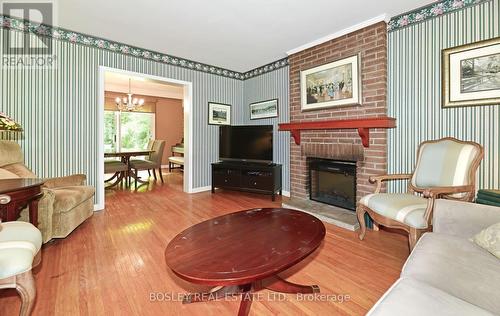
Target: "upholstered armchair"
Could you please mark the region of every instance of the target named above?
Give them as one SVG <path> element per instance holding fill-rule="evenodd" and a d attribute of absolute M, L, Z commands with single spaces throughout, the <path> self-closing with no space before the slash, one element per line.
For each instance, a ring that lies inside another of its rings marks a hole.
<path fill-rule="evenodd" d="M 20 316 L 29 316 L 35 303 L 36 293 L 36 287 L 32 272 L 32 268 L 37 266 L 41 260 L 41 254 L 42 236 L 39 230 L 30 223 L 21 222 L 17 222 L 0 223 L 0 289 L 14 288 L 20 294 L 21 300 L 21 305 Z"/>
<path fill-rule="evenodd" d="M 45 179 L 45 183 L 43 189 L 43 197 L 39 200 L 38 207 L 38 228 L 42 233 L 44 243 L 54 238 L 64 238 L 83 222 L 93 214 L 93 198 L 95 191 L 93 187 L 84 185 L 87 176 L 81 174 L 64 177 Z M 23 159 L 20 146 L 16 142 L 10 141 L 0 141 L 0 179 L 17 178 L 37 178 L 37 176 L 23 164 Z M 28 210 L 24 209 L 21 213 L 20 221 L 28 221 Z"/>
<path fill-rule="evenodd" d="M 476 172 L 484 154 L 481 146 L 474 142 L 461 141 L 454 138 L 445 138 L 437 140 L 420 143 L 417 153 L 417 162 L 412 174 L 398 174 L 370 177 L 370 182 L 377 185 L 374 193 L 363 197 L 358 204 L 356 212 L 360 225 L 359 239 L 363 239 L 366 232 L 365 213 L 368 213 L 373 220 L 375 229 L 380 225 L 403 230 L 409 234 L 409 242 L 411 251 L 422 234 L 432 226 L 431 220 L 435 200 L 441 198 L 464 201 L 472 201 L 475 196 L 475 188 Z M 380 193 L 383 181 L 408 180 L 408 192 L 402 194 Z"/>

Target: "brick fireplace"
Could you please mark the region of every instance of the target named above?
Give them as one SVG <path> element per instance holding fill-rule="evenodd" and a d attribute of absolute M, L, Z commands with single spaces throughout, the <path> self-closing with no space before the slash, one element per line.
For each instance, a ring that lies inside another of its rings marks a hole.
<path fill-rule="evenodd" d="M 289 56 L 290 72 L 290 123 L 315 122 L 325 120 L 336 120 L 359 119 L 387 116 L 387 40 L 386 25 L 383 21 L 373 25 L 294 54 Z M 302 131 L 300 146 L 292 141 L 290 149 L 291 199 L 309 200 L 309 174 L 307 158 L 320 158 L 347 161 L 353 161 L 356 165 L 356 201 L 365 195 L 373 192 L 374 186 L 368 182 L 368 178 L 373 175 L 387 173 L 387 129 L 370 129 L 369 147 L 363 147 L 360 137 L 356 129 L 324 130 L 316 130 Z M 360 53 L 361 61 L 362 104 L 358 106 L 337 107 L 305 112 L 301 111 L 300 84 L 300 71 L 308 69 Z"/>

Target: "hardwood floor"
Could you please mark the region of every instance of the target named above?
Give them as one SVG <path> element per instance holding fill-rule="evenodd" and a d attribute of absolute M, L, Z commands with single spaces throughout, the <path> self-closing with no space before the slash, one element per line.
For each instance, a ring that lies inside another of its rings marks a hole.
<path fill-rule="evenodd" d="M 106 196 L 106 209 L 95 214 L 65 239 L 60 239 L 45 245 L 42 250 L 42 264 L 36 268 L 37 301 L 32 315 L 236 315 L 240 301 L 232 300 L 184 305 L 179 301 L 184 292 L 207 290 L 183 281 L 169 271 L 164 261 L 164 251 L 168 243 L 176 234 L 194 224 L 215 216 L 250 208 L 280 206 L 280 198 L 273 202 L 266 196 L 218 190 L 214 195 L 208 192 L 189 195 L 182 192 L 180 173 L 165 174 L 165 184 L 151 184 L 138 192 L 114 190 Z M 304 301 L 294 295 L 272 298 L 273 292 L 265 291 L 252 303 L 250 315 L 364 315 L 398 277 L 402 266 L 408 254 L 407 241 L 403 235 L 381 231 L 377 232 L 369 231 L 364 241 L 358 241 L 357 234 L 326 223 L 327 232 L 324 242 L 314 253 L 298 265 L 280 275 L 298 284 L 317 284 L 328 298 Z M 20 300 L 15 291 L 3 290 L 0 294 L 0 315 L 18 315 Z M 158 298 L 155 302 L 150 296 Z"/>

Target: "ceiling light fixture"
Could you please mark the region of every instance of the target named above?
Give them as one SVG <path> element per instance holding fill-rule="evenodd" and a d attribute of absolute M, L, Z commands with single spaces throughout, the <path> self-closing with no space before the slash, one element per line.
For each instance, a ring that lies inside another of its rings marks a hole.
<path fill-rule="evenodd" d="M 115 100 L 117 107 L 120 111 L 133 111 L 138 109 L 144 105 L 144 99 L 140 98 L 141 99 L 135 98 L 134 98 L 132 93 L 131 90 L 131 80 L 129 77 L 129 92 L 126 97 L 121 98 L 117 97 Z"/>

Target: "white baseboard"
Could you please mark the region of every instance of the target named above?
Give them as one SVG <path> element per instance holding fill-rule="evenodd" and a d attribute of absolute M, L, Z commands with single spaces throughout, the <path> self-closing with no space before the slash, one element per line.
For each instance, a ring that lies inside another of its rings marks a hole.
<path fill-rule="evenodd" d="M 291 195 L 292 194 L 288 191 L 283 190 L 282 192 L 282 196 L 290 197 Z"/>
<path fill-rule="evenodd" d="M 211 190 L 211 186 L 206 186 L 205 187 L 201 187 L 190 189 L 192 190 L 188 193 L 197 193 L 209 191 Z"/>
<path fill-rule="evenodd" d="M 94 212 L 99 211 L 105 210 L 104 209 L 104 205 L 96 204 L 94 204 Z"/>

